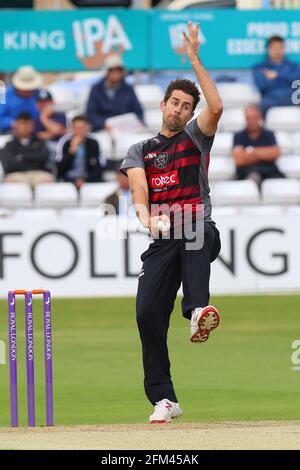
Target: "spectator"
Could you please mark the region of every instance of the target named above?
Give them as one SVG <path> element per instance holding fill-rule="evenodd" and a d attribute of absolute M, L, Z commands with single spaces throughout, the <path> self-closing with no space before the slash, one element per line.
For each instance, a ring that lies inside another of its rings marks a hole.
<path fill-rule="evenodd" d="M 261 181 L 267 178 L 280 178 L 284 176 L 276 166 L 275 161 L 280 155 L 280 150 L 273 132 L 265 129 L 263 125 L 262 113 L 259 107 L 255 105 L 250 105 L 245 109 L 246 129 L 237 133 L 234 135 L 233 154 L 236 165 L 236 173 L 237 179 L 253 179 L 259 186 Z"/>
<path fill-rule="evenodd" d="M 5 99 L 5 103 L 0 105 L 0 132 L 5 133 L 11 132 L 13 124 L 17 116 L 22 112 L 29 112 L 35 121 L 38 117 L 37 100 L 38 90 L 42 83 L 41 75 L 31 66 L 21 66 L 12 77 L 12 85 L 7 87 Z"/>
<path fill-rule="evenodd" d="M 13 124 L 14 132 L 14 138 L 6 144 L 2 151 L 2 163 L 5 176 L 3 182 L 23 182 L 27 183 L 34 189 L 36 185 L 40 183 L 53 182 L 54 178 L 51 173 L 49 161 L 49 152 L 46 144 L 35 136 L 34 131 L 34 121 L 31 115 L 27 112 L 22 112 L 17 117 Z"/>
<path fill-rule="evenodd" d="M 38 137 L 44 140 L 48 140 L 53 142 L 57 142 L 67 131 L 66 126 L 66 117 L 65 113 L 61 112 L 55 112 L 54 108 L 54 104 L 52 96 L 50 92 L 46 90 L 39 90 L 37 97 L 37 106 L 39 113 L 36 123 L 36 127 L 35 129 Z"/>
<path fill-rule="evenodd" d="M 135 215 L 135 211 L 132 200 L 131 196 L 131 192 L 129 188 L 129 184 L 128 177 L 122 173 L 118 170 L 116 174 L 117 179 L 119 187 L 116 191 L 106 198 L 105 203 L 111 205 L 114 209 L 114 214 L 119 215 Z"/>
<path fill-rule="evenodd" d="M 98 142 L 93 138 L 89 136 L 90 128 L 87 118 L 83 116 L 77 116 L 72 119 L 72 129 L 70 133 L 60 139 L 57 148 L 57 161 L 58 179 L 68 182 L 73 182 L 78 190 L 84 182 L 102 182 L 102 169 L 100 163 L 100 150 Z"/>
<path fill-rule="evenodd" d="M 292 106 L 292 101 L 291 96 L 293 92 L 292 83 L 295 80 L 300 79 L 300 66 L 296 63 L 292 62 L 285 58 L 285 44 L 284 39 L 279 36 L 271 36 L 267 42 L 267 60 L 254 66 L 254 77 L 255 83 L 261 94 L 261 107 L 264 117 L 269 108 L 276 106 Z"/>
<path fill-rule="evenodd" d="M 143 122 L 143 111 L 134 91 L 133 87 L 126 83 L 124 78 L 125 74 L 124 66 L 122 60 L 118 55 L 114 54 L 107 58 L 105 64 L 106 76 L 93 86 L 87 104 L 87 116 L 92 125 L 94 131 L 103 129 L 110 130 L 105 122 L 109 118 L 119 115 L 132 112 L 136 114 L 139 119 Z"/>

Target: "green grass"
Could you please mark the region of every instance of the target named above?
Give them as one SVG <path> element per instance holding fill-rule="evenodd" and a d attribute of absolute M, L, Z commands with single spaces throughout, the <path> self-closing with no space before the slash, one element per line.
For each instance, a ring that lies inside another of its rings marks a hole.
<path fill-rule="evenodd" d="M 189 323 L 181 317 L 179 300 L 173 313 L 169 335 L 169 344 L 173 379 L 180 402 L 184 410 L 184 421 L 209 421 L 275 419 L 300 419 L 299 395 L 300 373 L 291 370 L 291 342 L 300 338 L 300 296 L 221 297 L 211 299 L 222 314 L 221 325 L 206 344 L 194 345 L 188 342 Z M 135 299 L 108 299 L 53 300 L 55 419 L 57 424 L 120 423 L 144 422 L 152 409 L 144 394 L 140 343 L 135 321 Z M 41 303 L 34 307 L 35 333 L 36 391 L 37 423 L 44 424 L 44 377 L 42 341 Z M 24 328 L 23 303 L 18 302 L 18 366 L 20 423 L 26 425 L 26 386 L 24 353 Z M 9 426 L 9 385 L 8 365 L 0 365 L 0 426 Z M 7 340 L 7 309 L 5 301 L 0 301 L 0 340 Z"/>

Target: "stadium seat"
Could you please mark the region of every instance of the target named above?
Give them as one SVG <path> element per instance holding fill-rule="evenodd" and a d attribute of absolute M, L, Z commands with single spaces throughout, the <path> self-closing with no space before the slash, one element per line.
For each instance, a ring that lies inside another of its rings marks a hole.
<path fill-rule="evenodd" d="M 80 206 L 97 206 L 101 203 L 118 188 L 118 182 L 104 182 L 102 183 L 87 183 L 82 186 L 80 190 Z"/>
<path fill-rule="evenodd" d="M 228 157 L 221 157 L 213 158 L 210 160 L 209 171 L 209 179 L 214 181 L 223 180 L 233 179 L 235 174 L 235 165 L 233 160 L 231 157 L 227 156 Z"/>
<path fill-rule="evenodd" d="M 218 127 L 219 131 L 228 132 L 236 132 L 241 130 L 245 128 L 245 118 L 244 109 L 242 108 L 226 108 L 228 109 L 224 109 L 224 111 L 219 122 L 219 126 Z"/>
<path fill-rule="evenodd" d="M 99 131 L 101 132 L 96 132 L 90 135 L 98 141 L 101 151 L 101 155 L 106 159 L 112 159 L 114 154 L 113 151 L 112 138 L 110 133 L 106 131 Z"/>
<path fill-rule="evenodd" d="M 145 111 L 144 115 L 145 121 L 145 123 L 148 130 L 153 133 L 156 134 L 158 133 L 161 127 L 162 121 L 162 114 L 160 110 L 158 109 L 150 109 L 146 110 Z"/>
<path fill-rule="evenodd" d="M 249 84 L 245 83 L 221 83 L 216 85 L 223 101 L 224 107 L 244 107 L 249 104 L 258 103 L 260 99 L 259 95 Z"/>
<path fill-rule="evenodd" d="M 234 181 L 216 182 L 213 186 L 211 193 L 212 203 L 218 206 L 231 206 L 251 205 L 258 204 L 260 199 L 259 195 L 259 191 L 257 186 L 255 182 L 250 180 L 245 180 L 241 181 Z"/>
<path fill-rule="evenodd" d="M 72 122 L 72 119 L 80 114 L 78 109 L 70 109 L 65 112 L 67 123 L 67 127 L 70 127 Z"/>
<path fill-rule="evenodd" d="M 220 155 L 222 156 L 231 155 L 232 151 L 233 139 L 233 134 L 231 133 L 227 133 L 217 132 L 214 141 L 213 146 L 211 152 L 212 157 Z"/>
<path fill-rule="evenodd" d="M 13 215 L 14 213 L 14 212 L 8 209 L 4 208 L 1 208 L 0 206 L 0 219 L 1 217 L 4 218 L 9 217 Z"/>
<path fill-rule="evenodd" d="M 280 147 L 281 151 L 281 154 L 287 155 L 293 153 L 294 151 L 294 138 L 290 136 L 292 135 L 290 133 L 282 131 L 278 131 L 274 133 L 277 141 L 277 143 Z"/>
<path fill-rule="evenodd" d="M 105 123 L 111 128 L 112 132 L 120 133 L 120 132 L 124 133 L 129 132 L 141 132 L 146 128 L 143 124 L 138 118 L 135 113 L 124 113 L 126 114 L 119 115 L 106 119 Z"/>
<path fill-rule="evenodd" d="M 77 98 L 78 111 L 81 113 L 85 113 L 87 102 L 90 94 L 91 88 L 90 84 L 85 86 L 82 86 L 78 89 Z"/>
<path fill-rule="evenodd" d="M 264 204 L 300 204 L 300 181 L 295 179 L 289 179 L 281 178 L 279 179 L 268 179 L 264 181 L 261 186 L 262 200 Z"/>
<path fill-rule="evenodd" d="M 32 207 L 32 202 L 33 196 L 32 191 L 29 185 L 25 183 L 0 183 L 0 206 L 8 208 L 15 208 Z"/>
<path fill-rule="evenodd" d="M 164 96 L 162 88 L 158 85 L 154 84 L 146 84 L 144 85 L 136 85 L 134 88 L 139 101 L 144 108 L 145 109 L 153 108 L 157 109 L 160 103 Z"/>
<path fill-rule="evenodd" d="M 300 136 L 299 129 L 297 133 L 296 131 L 293 137 L 293 147 L 294 153 L 299 154 L 300 156 Z"/>
<path fill-rule="evenodd" d="M 284 156 L 280 157 L 277 161 L 277 165 L 279 168 L 284 174 L 286 176 L 290 178 L 300 178 L 300 155 L 290 155 L 288 156 Z"/>
<path fill-rule="evenodd" d="M 3 135 L 0 135 L 0 149 L 4 148 L 4 147 L 8 141 L 9 141 L 14 137 L 10 134 L 5 135 L 7 134 Z"/>
<path fill-rule="evenodd" d="M 278 130 L 289 131 L 298 131 L 300 124 L 300 108 L 295 106 L 287 106 L 285 107 L 274 107 L 270 109 L 267 113 L 266 120 L 266 126 L 274 131 Z"/>
<path fill-rule="evenodd" d="M 72 183 L 45 183 L 37 185 L 35 192 L 35 201 L 36 207 L 51 207 L 56 208 L 77 206 L 78 199 L 78 195 L 77 191 L 75 187 Z"/>
<path fill-rule="evenodd" d="M 135 144 L 141 141 L 146 140 L 154 136 L 153 135 L 153 134 L 147 132 L 145 133 L 130 133 L 126 134 L 120 133 L 114 135 L 115 143 L 115 159 L 118 160 L 123 160 L 127 154 L 127 152 L 130 146 Z"/>
<path fill-rule="evenodd" d="M 75 92 L 72 87 L 63 86 L 59 86 L 54 84 L 48 87 L 48 89 L 52 95 L 54 102 L 56 111 L 68 111 L 74 109 L 78 109 L 79 113 L 78 105 L 79 101 L 78 100 Z"/>

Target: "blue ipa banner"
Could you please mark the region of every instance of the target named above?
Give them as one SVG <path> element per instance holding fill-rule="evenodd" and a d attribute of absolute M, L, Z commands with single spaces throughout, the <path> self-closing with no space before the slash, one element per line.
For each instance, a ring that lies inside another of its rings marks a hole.
<path fill-rule="evenodd" d="M 29 64 L 41 71 L 70 71 L 100 69 L 107 55 L 115 51 L 121 54 L 128 68 L 146 68 L 150 66 L 148 53 L 149 49 L 149 17 L 145 11 L 132 12 L 127 10 L 112 9 L 86 9 L 81 11 L 34 12 L 24 11 L 20 12 L 12 11 L 0 11 L 0 70 L 7 72 L 16 70 L 21 65 Z"/>
<path fill-rule="evenodd" d="M 127 67 L 133 69 L 188 69 L 190 66 L 183 52 L 182 31 L 186 30 L 188 20 L 199 23 L 201 28 L 201 56 L 206 66 L 212 69 L 238 69 L 250 67 L 264 57 L 266 39 L 272 35 L 280 35 L 286 39 L 287 51 L 290 58 L 300 62 L 300 10 L 270 11 L 205 10 L 166 11 L 168 10 L 144 11 L 121 9 L 81 9 L 72 11 L 0 11 L 0 71 L 7 72 L 14 71 L 21 65 L 30 64 L 42 71 L 63 71 L 96 70 L 101 68 L 106 56 L 115 51 L 121 54 Z"/>
<path fill-rule="evenodd" d="M 152 19 L 152 53 L 151 62 L 154 69 L 186 69 L 191 67 L 183 51 L 182 31 L 187 31 L 187 24 L 189 20 L 200 24 L 201 32 L 201 44 L 200 55 L 206 67 L 213 69 L 237 69 L 248 68 L 265 58 L 265 43 L 267 38 L 273 35 L 279 35 L 286 39 L 287 52 L 291 60 L 300 62 L 300 10 L 258 11 L 254 10 L 240 11 L 215 9 L 217 10 L 162 11 L 154 12 Z"/>

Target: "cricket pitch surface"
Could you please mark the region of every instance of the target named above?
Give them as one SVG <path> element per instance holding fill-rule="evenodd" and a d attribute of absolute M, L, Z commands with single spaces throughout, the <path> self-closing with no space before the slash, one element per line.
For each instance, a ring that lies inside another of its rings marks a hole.
<path fill-rule="evenodd" d="M 139 424 L 58 426 L 51 428 L 42 427 L 32 428 L 0 428 L 0 449 L 11 449 L 54 450 L 58 449 L 79 450 L 174 450 L 237 449 L 269 449 L 276 450 L 283 449 L 287 450 L 300 449 L 300 421 L 261 421 L 210 423 L 180 423 L 173 420 L 171 424 L 159 425 Z"/>

